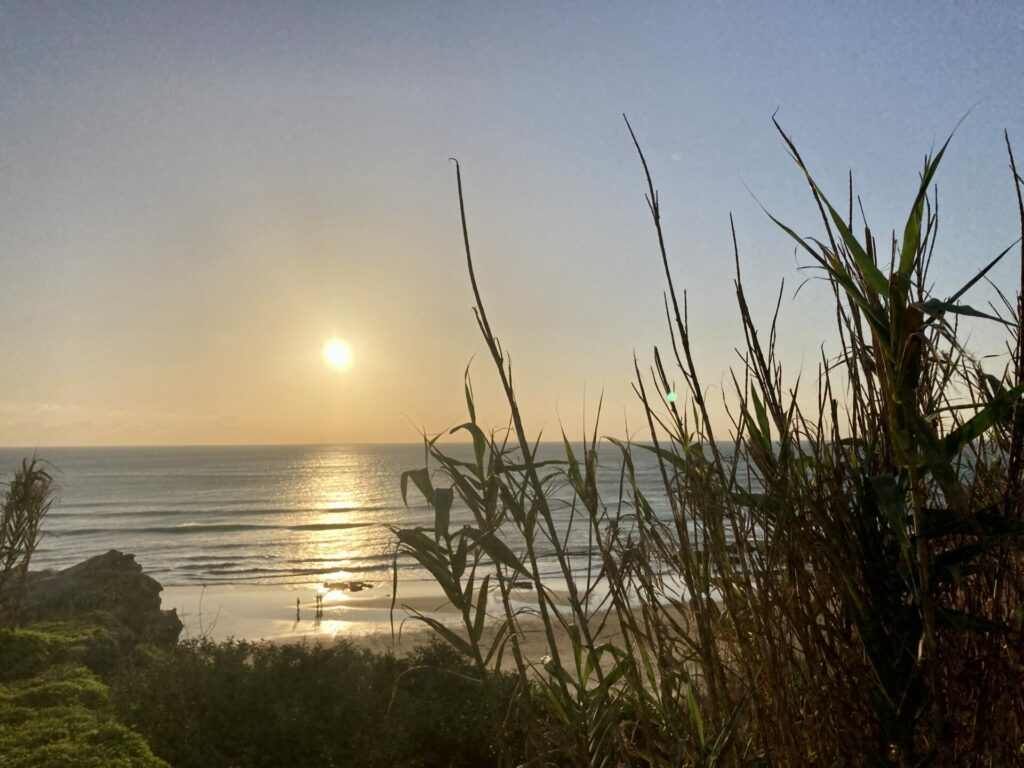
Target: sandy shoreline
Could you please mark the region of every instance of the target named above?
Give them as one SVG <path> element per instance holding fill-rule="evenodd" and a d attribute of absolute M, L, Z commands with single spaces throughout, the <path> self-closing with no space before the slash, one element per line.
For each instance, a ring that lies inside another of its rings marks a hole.
<path fill-rule="evenodd" d="M 214 640 L 236 639 L 263 640 L 276 643 L 303 642 L 329 643 L 345 640 L 378 653 L 389 652 L 402 656 L 436 636 L 434 630 L 412 616 L 408 609 L 419 611 L 450 626 L 462 636 L 461 618 L 434 583 L 425 581 L 400 582 L 394 615 L 394 635 L 391 621 L 392 583 L 380 582 L 355 592 L 340 590 L 324 591 L 320 584 L 274 585 L 227 585 L 166 587 L 161 595 L 163 608 L 176 608 L 185 626 L 181 639 L 208 638 Z M 517 605 L 527 609 L 520 617 L 518 641 L 524 658 L 528 663 L 540 664 L 551 651 L 540 618 L 528 610 L 536 606 L 536 598 L 532 591 L 521 590 L 517 596 Z M 496 612 L 485 626 L 484 643 L 488 647 L 501 623 Z M 564 630 L 557 627 L 556 640 L 561 655 L 571 654 L 569 639 Z M 611 621 L 602 635 L 603 641 L 620 637 L 617 626 Z M 513 665 L 511 644 L 506 644 L 503 666 Z M 316 595 L 323 594 L 323 616 L 316 617 Z"/>
<path fill-rule="evenodd" d="M 325 590 L 322 584 L 255 585 L 227 584 L 165 587 L 161 596 L 163 609 L 175 608 L 184 625 L 183 639 L 206 637 L 215 640 L 235 639 L 285 641 L 320 640 L 390 633 L 392 596 L 392 585 L 388 582 L 379 582 L 359 591 Z M 394 616 L 396 626 L 405 616 L 399 605 L 404 604 L 430 615 L 451 613 L 452 609 L 438 589 L 428 582 L 411 582 L 400 585 L 399 600 Z M 316 610 L 316 595 L 323 597 L 323 613 L 318 618 Z"/>

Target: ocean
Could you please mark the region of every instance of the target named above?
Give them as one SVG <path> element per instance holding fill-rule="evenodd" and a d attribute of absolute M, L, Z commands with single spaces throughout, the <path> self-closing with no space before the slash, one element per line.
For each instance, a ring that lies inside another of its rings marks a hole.
<path fill-rule="evenodd" d="M 425 466 L 422 444 L 364 445 L 68 448 L 45 448 L 35 451 L 48 465 L 57 485 L 57 500 L 43 524 L 43 538 L 32 562 L 33 569 L 66 567 L 112 548 L 133 554 L 144 569 L 166 587 L 229 584 L 310 584 L 355 579 L 378 583 L 390 580 L 395 543 L 389 526 L 433 526 L 433 512 L 412 489 L 407 508 L 401 497 L 401 472 Z M 614 445 L 603 446 L 600 492 L 608 502 L 618 500 L 620 458 Z M 646 451 L 637 451 L 639 479 L 655 501 L 660 480 L 656 463 Z M 9 479 L 29 450 L 0 448 L 0 478 Z M 577 519 L 568 545 L 578 554 L 589 549 L 588 528 Z M 402 580 L 430 578 L 407 560 L 398 560 Z M 456 503 L 452 515 L 452 526 L 471 522 L 470 514 Z M 561 444 L 542 445 L 542 458 L 564 458 Z M 456 445 L 446 447 L 465 460 L 471 457 L 470 446 Z M 542 559 L 542 570 L 555 575 L 554 561 Z M 556 511 L 567 522 L 568 510 Z"/>

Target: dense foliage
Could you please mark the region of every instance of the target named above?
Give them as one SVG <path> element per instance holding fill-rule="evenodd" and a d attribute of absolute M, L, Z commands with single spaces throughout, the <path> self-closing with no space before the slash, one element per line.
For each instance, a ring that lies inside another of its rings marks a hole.
<path fill-rule="evenodd" d="M 192 641 L 166 648 L 143 644 L 123 656 L 110 633 L 90 623 L 40 625 L 32 629 L 0 630 L 0 764 L 6 768 L 85 768 L 166 766 L 206 768 L 273 766 L 476 766 L 494 764 L 496 755 L 494 724 L 506 717 L 516 681 L 512 675 L 495 677 L 485 686 L 471 676 L 472 665 L 442 644 L 426 645 L 402 659 L 349 646 Z M 504 738 L 510 744 L 523 742 L 513 724 Z"/>
<path fill-rule="evenodd" d="M 1000 291 L 984 310 L 960 300 L 991 278 L 993 268 L 1017 243 L 995 256 L 966 284 L 936 296 L 930 275 L 939 217 L 930 188 L 948 143 L 924 162 L 918 191 L 900 227 L 879 244 L 866 220 L 857 220 L 852 186 L 841 212 L 825 196 L 790 139 L 779 129 L 822 220 L 818 237 L 804 237 L 776 220 L 835 303 L 835 333 L 824 336 L 817 377 L 785 376 L 776 354 L 777 324 L 754 321 L 747 303 L 734 230 L 735 295 L 746 341 L 727 391 L 728 429 L 711 418 L 687 314 L 673 282 L 657 191 L 638 142 L 658 251 L 667 282 L 665 309 L 673 337 L 667 356 L 656 348 L 648 371 L 636 366 L 635 390 L 646 412 L 648 430 L 639 445 L 613 440 L 621 491 L 616 499 L 598 495 L 598 427 L 578 451 L 566 438 L 564 461 L 539 461 L 521 418 L 507 356 L 492 330 L 474 271 L 461 178 L 457 168 L 462 225 L 476 317 L 507 398 L 509 429 L 487 435 L 479 427 L 467 378 L 468 421 L 454 430 L 472 436 L 475 458 L 467 463 L 445 453 L 439 436 L 426 441 L 429 466 L 405 473 L 403 491 L 414 486 L 436 513 L 433 529 L 396 529 L 401 549 L 429 571 L 462 614 L 461 632 L 419 616 L 469 659 L 485 681 L 510 654 L 525 692 L 532 681 L 544 695 L 524 702 L 528 755 L 538 762 L 551 759 L 547 738 L 534 740 L 528 724 L 548 718 L 557 725 L 557 763 L 571 765 L 1024 765 L 1024 403 L 1024 315 L 1020 285 Z M 551 656 L 542 667 L 523 656 L 517 642 L 526 614 L 543 625 Z M 662 515 L 635 481 L 634 456 L 655 455 L 662 479 Z M 998 360 L 974 352 L 959 321 L 966 316 L 1006 346 Z M 530 612 L 511 598 L 511 585 L 527 580 L 541 598 Z M 568 548 L 566 525 L 585 526 L 597 553 Z M 468 507 L 476 524 L 456 530 L 449 524 L 454 502 Z M 540 558 L 553 556 L 558 566 L 557 584 L 541 579 Z M 1012 185 L 1024 231 L 1024 201 L 1011 150 Z M 492 639 L 483 629 L 488 612 L 502 627 Z"/>
<path fill-rule="evenodd" d="M 143 650 L 115 675 L 112 684 L 116 709 L 124 720 L 148 739 L 153 751 L 178 768 L 285 766 L 478 766 L 495 764 L 495 723 L 504 719 L 516 680 L 511 676 L 498 676 L 485 687 L 470 675 L 471 665 L 444 645 L 425 646 L 402 660 L 361 650 L 346 643 L 326 646 L 264 643 L 191 641 L 168 651 Z"/>
<path fill-rule="evenodd" d="M 143 738 L 120 722 L 111 707 L 109 689 L 85 663 L 103 659 L 106 645 L 104 635 L 73 625 L 68 627 L 50 626 L 46 631 L 0 629 L 0 764 L 6 768 L 166 768 L 167 763 L 154 756 Z"/>

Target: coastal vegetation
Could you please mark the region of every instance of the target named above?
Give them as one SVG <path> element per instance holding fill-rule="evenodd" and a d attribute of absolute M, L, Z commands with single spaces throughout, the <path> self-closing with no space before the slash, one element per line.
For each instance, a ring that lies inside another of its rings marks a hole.
<path fill-rule="evenodd" d="M 470 662 L 443 644 L 427 644 L 405 657 L 373 653 L 342 641 L 331 645 L 190 641 L 163 652 L 147 651 L 122 667 L 112 683 L 115 708 L 123 720 L 145 736 L 154 752 L 176 767 L 210 768 L 240 766 L 424 767 L 441 766 L 472 768 L 496 763 L 494 723 L 501 721 L 509 701 L 515 699 L 516 678 L 510 674 L 495 674 L 486 690 L 480 686 Z M 513 729 L 507 737 L 511 744 L 523 743 L 523 732 Z"/>
<path fill-rule="evenodd" d="M 460 168 L 455 164 L 465 250 L 477 321 L 507 400 L 508 429 L 488 434 L 480 427 L 467 374 L 467 422 L 452 430 L 472 438 L 475 459 L 465 463 L 446 453 L 440 435 L 425 440 L 427 465 L 403 476 L 403 493 L 418 492 L 435 511 L 434 529 L 397 529 L 400 550 L 427 568 L 462 615 L 459 629 L 416 614 L 470 661 L 485 688 L 509 666 L 521 681 L 508 711 L 524 731 L 528 765 L 1024 765 L 1024 665 L 1021 658 L 1024 520 L 1024 345 L 1020 286 L 993 286 L 989 271 L 1015 249 L 1014 242 L 948 295 L 936 293 L 930 277 L 939 221 L 932 186 L 949 141 L 926 159 L 901 230 L 878 239 L 855 205 L 852 183 L 842 207 L 827 196 L 782 128 L 778 130 L 821 218 L 820 234 L 807 238 L 772 217 L 834 301 L 835 337 L 824 338 L 816 378 L 786 377 L 778 358 L 777 315 L 765 324 L 750 313 L 734 228 L 735 294 L 746 342 L 729 380 L 728 430 L 713 422 L 706 399 L 706 374 L 695 361 L 685 293 L 676 287 L 651 170 L 630 127 L 642 167 L 658 257 L 664 267 L 671 345 L 636 367 L 635 391 L 647 416 L 641 441 L 601 440 L 597 424 L 580 450 L 565 435 L 562 461 L 541 461 L 520 414 L 509 361 L 486 312 L 473 262 Z M 635 479 L 634 459 L 640 452 L 657 456 L 668 514 L 660 514 Z M 1005 354 L 995 363 L 972 351 L 964 317 L 1005 342 Z M 548 641 L 548 657 L 540 664 L 524 657 L 519 642 L 525 622 L 539 622 Z M 600 498 L 596 477 L 608 460 L 600 451 L 616 451 L 619 497 Z M 449 524 L 455 500 L 469 508 L 476 524 L 457 529 Z M 996 301 L 982 310 L 965 302 L 984 284 L 995 289 Z M 1015 201 L 1024 228 L 1021 181 L 1006 137 Z M 513 599 L 513 584 L 529 583 L 538 597 L 535 609 Z M 567 546 L 571 526 L 583 526 L 592 545 L 583 552 Z M 544 578 L 538 562 L 554 556 L 558 576 Z M 505 741 L 500 763 L 519 764 L 513 743 Z M 496 634 L 483 631 L 489 616 L 501 625 Z"/>
<path fill-rule="evenodd" d="M 496 756 L 491 726 L 515 696 L 516 678 L 511 674 L 494 676 L 486 690 L 475 680 L 471 663 L 445 645 L 427 644 L 402 658 L 370 652 L 343 641 L 331 645 L 195 640 L 177 642 L 182 626 L 173 613 L 160 610 L 157 585 L 130 556 L 112 551 L 57 573 L 32 572 L 17 628 L 0 628 L 0 766 L 7 768 L 84 768 L 172 766 L 207 768 L 238 766 L 475 766 L 493 764 Z M 523 734 L 512 728 L 507 737 L 511 744 L 524 743 Z"/>
<path fill-rule="evenodd" d="M 104 766 L 115 768 L 166 768 L 167 763 L 153 755 L 145 739 L 118 719 L 111 704 L 110 689 L 85 662 L 97 659 L 95 651 L 105 643 L 94 628 L 71 624 L 22 629 L 0 629 L 0 765 L 10 768 L 52 768 Z"/>
<path fill-rule="evenodd" d="M 395 528 L 396 548 L 427 570 L 456 610 L 457 624 L 412 611 L 437 637 L 403 659 L 354 647 L 177 639 L 181 622 L 159 610 L 159 586 L 130 557 L 111 551 L 58 575 L 28 574 L 53 482 L 40 463 L 27 460 L 7 489 L 0 534 L 0 766 L 337 766 L 1024 765 L 1024 494 L 1024 337 L 1021 287 L 991 284 L 994 266 L 1017 255 L 1016 242 L 991 257 L 966 284 L 938 294 L 929 275 L 936 252 L 938 214 L 933 187 L 948 141 L 922 167 L 919 188 L 898 233 L 879 240 L 855 208 L 852 184 L 841 207 L 828 198 L 792 142 L 779 130 L 822 225 L 815 238 L 776 222 L 818 280 L 808 286 L 834 299 L 835 332 L 826 338 L 814 380 L 781 370 L 776 316 L 763 323 L 749 309 L 735 230 L 732 256 L 737 307 L 745 338 L 727 402 L 730 422 L 725 429 L 710 416 L 705 374 L 696 362 L 685 290 L 677 290 L 652 172 L 630 127 L 643 172 L 656 256 L 664 268 L 671 345 L 636 363 L 634 388 L 648 422 L 639 440 L 603 439 L 596 423 L 581 444 L 563 435 L 564 456 L 541 459 L 520 412 L 508 357 L 490 323 L 474 267 L 461 171 L 456 164 L 461 221 L 476 318 L 506 397 L 508 429 L 482 429 L 468 373 L 465 391 L 467 421 L 451 431 L 472 441 L 473 459 L 456 458 L 438 435 L 425 439 L 425 464 L 401 476 L 403 498 L 419 494 L 434 511 L 432 528 Z M 972 347 L 965 321 L 1006 343 L 1002 358 L 986 359 Z M 661 483 L 657 499 L 636 480 L 639 456 L 656 459 Z M 1022 185 L 1007 138 L 1014 201 L 1024 227 Z M 524 652 L 526 632 L 539 632 L 547 643 L 543 659 Z M 615 472 L 620 493 L 611 499 L 599 494 L 599 472 Z M 970 298 L 987 284 L 997 299 L 987 306 Z M 456 507 L 468 510 L 470 525 L 453 525 Z"/>
<path fill-rule="evenodd" d="M 42 522 L 53 502 L 53 479 L 36 457 L 24 460 L 9 483 L 0 508 L 0 626 L 9 626 L 13 624 L 17 616 L 31 559 L 39 543 Z"/>
<path fill-rule="evenodd" d="M 376 654 L 344 642 L 328 645 L 190 641 L 170 646 L 142 643 L 126 653 L 109 634 L 89 623 L 40 624 L 30 629 L 0 630 L 0 765 L 9 768 L 121 768 L 265 766 L 457 766 L 468 768 L 495 763 L 491 726 L 513 696 L 516 680 L 508 674 L 486 693 L 474 680 L 470 663 L 445 646 L 429 643 L 401 660 L 389 654 Z M 523 734 L 511 732 L 508 739 L 521 742 Z"/>

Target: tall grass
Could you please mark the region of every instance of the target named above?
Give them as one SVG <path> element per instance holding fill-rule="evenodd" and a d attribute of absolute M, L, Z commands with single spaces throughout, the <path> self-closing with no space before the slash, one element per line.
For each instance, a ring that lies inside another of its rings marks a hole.
<path fill-rule="evenodd" d="M 855 224 L 852 189 L 844 212 L 831 204 L 786 133 L 778 129 L 821 217 L 821 234 L 807 239 L 777 220 L 833 296 L 840 350 L 820 359 L 810 410 L 799 392 L 808 382 L 787 384 L 777 354 L 776 320 L 760 325 L 748 307 L 734 230 L 735 297 L 745 336 L 741 365 L 731 372 L 728 432 L 712 422 L 694 355 L 685 294 L 676 290 L 663 235 L 660 202 L 646 159 L 630 127 L 643 170 L 647 201 L 665 274 L 671 347 L 636 369 L 634 388 L 647 416 L 645 441 L 598 440 L 597 426 L 580 451 L 564 439 L 564 459 L 541 462 L 522 421 L 507 356 L 491 327 L 474 270 L 460 170 L 456 164 L 461 219 L 476 318 L 506 395 L 510 429 L 487 435 L 477 423 L 472 387 L 466 381 L 467 422 L 455 429 L 472 437 L 474 458 L 466 463 L 444 452 L 439 436 L 426 441 L 428 465 L 402 476 L 403 495 L 414 486 L 436 512 L 433 529 L 397 529 L 398 547 L 429 571 L 461 614 L 460 629 L 414 614 L 472 661 L 483 686 L 491 685 L 500 666 L 514 668 L 521 685 L 505 716 L 525 727 L 527 765 L 1024 765 L 1024 667 L 1022 663 L 1024 368 L 1021 289 L 985 312 L 960 301 L 1015 247 L 1011 245 L 948 299 L 931 295 L 929 277 L 939 216 L 930 190 L 949 141 L 925 161 L 902 233 L 880 247 L 867 223 Z M 994 373 L 970 350 L 957 323 L 971 315 L 1005 336 L 1009 363 Z M 669 514 L 660 514 L 636 481 L 636 458 L 655 457 Z M 610 500 L 598 494 L 599 450 L 617 453 L 621 493 Z M 536 623 L 543 630 L 549 653 L 542 666 L 524 655 L 519 640 Z M 540 576 L 541 553 L 554 552 L 566 601 Z M 589 528 L 590 551 L 570 551 L 566 525 Z M 513 584 L 529 581 L 538 601 L 534 611 L 512 597 Z M 456 499 L 471 511 L 475 524 L 454 530 L 449 520 Z M 1014 189 L 1024 231 L 1021 183 L 1007 138 Z M 673 375 L 685 382 L 677 397 L 668 397 Z"/>
<path fill-rule="evenodd" d="M 44 469 L 37 458 L 23 460 L 22 464 L 9 484 L 0 509 L 0 626 L 13 626 L 16 622 L 29 564 L 41 538 L 41 523 L 53 502 L 53 483 L 51 475 Z"/>

